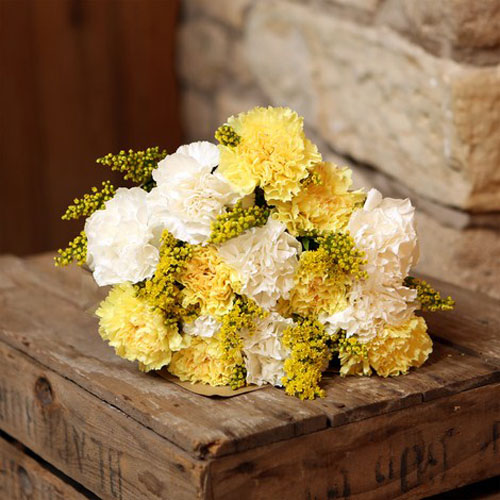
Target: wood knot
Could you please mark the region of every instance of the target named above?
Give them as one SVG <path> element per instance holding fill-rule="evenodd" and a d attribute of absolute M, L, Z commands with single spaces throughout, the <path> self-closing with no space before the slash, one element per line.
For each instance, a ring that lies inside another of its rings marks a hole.
<path fill-rule="evenodd" d="M 21 466 L 18 466 L 17 471 L 19 483 L 19 486 L 21 490 L 23 498 L 31 498 L 33 494 L 33 487 L 32 482 L 25 468 Z"/>
<path fill-rule="evenodd" d="M 53 401 L 53 393 L 50 382 L 44 377 L 39 377 L 35 384 L 35 393 L 36 397 L 44 407 L 50 405 Z"/>

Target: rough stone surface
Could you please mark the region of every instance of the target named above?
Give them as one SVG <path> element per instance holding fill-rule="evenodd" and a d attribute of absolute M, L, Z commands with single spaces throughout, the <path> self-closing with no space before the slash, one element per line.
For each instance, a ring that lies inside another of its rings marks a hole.
<path fill-rule="evenodd" d="M 469 62 L 476 65 L 481 64 L 494 64 L 500 62 L 500 2 L 496 0 L 385 0 L 381 6 L 376 18 L 376 22 L 389 25 L 406 35 L 432 52 L 440 56 Z"/>
<path fill-rule="evenodd" d="M 286 103 L 300 112 L 316 127 L 335 150 L 349 155 L 362 162 L 373 165 L 413 188 L 418 193 L 450 206 L 477 211 L 487 211 L 500 209 L 500 77 L 500 67 L 477 68 L 434 57 L 384 26 L 374 27 L 362 26 L 330 16 L 322 16 L 318 10 L 282 1 L 255 4 L 249 13 L 245 41 L 248 60 L 259 85 L 270 97 L 274 104 Z"/>
<path fill-rule="evenodd" d="M 201 19 L 189 21 L 179 28 L 178 41 L 177 67 L 181 79 L 188 82 L 195 87 L 206 90 L 212 90 L 223 82 L 227 74 L 229 47 L 228 35 L 222 27 L 215 23 Z"/>
<path fill-rule="evenodd" d="M 229 87 L 218 95 L 215 102 L 216 116 L 216 124 L 214 130 L 219 126 L 225 123 L 227 119 L 231 116 L 250 109 L 256 106 L 264 106 L 268 104 L 266 97 L 260 92 L 254 89 L 245 90 L 236 89 Z"/>

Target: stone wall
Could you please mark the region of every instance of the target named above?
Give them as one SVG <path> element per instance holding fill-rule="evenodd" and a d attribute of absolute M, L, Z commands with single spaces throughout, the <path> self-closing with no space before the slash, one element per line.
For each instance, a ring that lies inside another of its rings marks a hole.
<path fill-rule="evenodd" d="M 212 138 L 214 130 L 230 115 L 257 105 L 288 105 L 305 116 L 308 132 L 319 145 L 324 157 L 352 167 L 358 185 L 375 186 L 388 196 L 410 196 L 417 207 L 422 250 L 421 271 L 441 276 L 457 284 L 500 297 L 500 0 L 183 0 L 183 16 L 179 34 L 178 68 L 182 87 L 182 108 L 187 139 Z"/>

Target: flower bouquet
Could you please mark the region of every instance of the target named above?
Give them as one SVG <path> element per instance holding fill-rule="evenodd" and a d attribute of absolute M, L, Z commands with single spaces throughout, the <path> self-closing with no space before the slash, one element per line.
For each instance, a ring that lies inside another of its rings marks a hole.
<path fill-rule="evenodd" d="M 163 369 L 183 381 L 236 388 L 252 385 L 284 386 L 286 393 L 304 399 L 323 395 L 321 374 L 336 361 L 341 376 L 377 374 L 384 377 L 408 373 L 410 368 L 422 366 L 433 349 L 424 319 L 415 314 L 418 309 L 445 310 L 453 308 L 452 298 L 444 298 L 428 284 L 409 275 L 419 256 L 413 208 L 409 200 L 383 198 L 378 191 L 351 190 L 351 170 L 323 161 L 318 149 L 303 133 L 303 119 L 288 108 L 259 107 L 229 118 L 214 134 L 218 144 L 197 142 L 180 147 L 170 155 L 156 147 L 108 155 L 96 161 L 120 172 L 139 187 L 116 188 L 107 181 L 70 205 L 62 219 L 86 218 L 84 230 L 56 258 L 56 265 L 87 264 L 99 286 L 113 286 L 96 311 L 100 321 L 99 333 L 125 360 L 136 361 L 142 371 Z"/>

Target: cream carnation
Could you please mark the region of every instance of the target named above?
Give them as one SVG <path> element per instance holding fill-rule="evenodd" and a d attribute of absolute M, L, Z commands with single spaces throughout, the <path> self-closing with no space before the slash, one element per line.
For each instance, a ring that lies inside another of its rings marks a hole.
<path fill-rule="evenodd" d="M 400 285 L 372 286 L 373 282 L 369 278 L 368 282 L 358 281 L 353 284 L 348 297 L 348 306 L 341 311 L 329 316 L 325 315 L 320 316 L 320 321 L 324 323 L 327 331 L 331 334 L 335 334 L 340 329 L 345 329 L 347 338 L 355 334 L 359 337 L 360 342 L 365 343 L 376 337 L 384 324 L 398 325 L 403 323 L 409 319 L 415 310 L 416 291 Z"/>
<path fill-rule="evenodd" d="M 293 325 L 293 320 L 284 318 L 277 313 L 271 313 L 264 318 L 257 321 L 255 331 L 249 334 L 248 332 L 242 332 L 243 340 L 243 350 L 245 357 L 245 364 L 247 372 L 247 382 L 258 385 L 262 385 L 268 383 L 275 386 L 282 386 L 282 379 L 285 374 L 283 365 L 285 360 L 289 355 L 288 349 L 284 347 L 281 341 L 282 332 L 288 327 Z"/>
<path fill-rule="evenodd" d="M 266 309 L 272 308 L 280 298 L 288 299 L 290 291 L 294 285 L 294 275 L 296 270 L 301 249 L 300 243 L 292 236 L 286 232 L 286 226 L 274 219 L 269 219 L 265 225 L 258 228 L 254 227 L 237 237 L 229 240 L 220 246 L 219 255 L 226 263 L 237 271 L 238 277 L 242 284 L 240 292 L 252 298 L 262 307 Z"/>
<path fill-rule="evenodd" d="M 193 336 L 198 336 L 207 338 L 212 337 L 220 330 L 221 323 L 214 318 L 210 316 L 206 315 L 202 315 L 197 317 L 193 322 L 184 324 L 183 329 L 184 333 Z"/>
<path fill-rule="evenodd" d="M 350 219 L 347 227 L 356 244 L 357 248 L 365 252 L 367 261 L 365 268 L 369 276 L 377 276 L 377 281 L 384 283 L 392 283 L 396 281 L 401 281 L 407 276 L 412 265 L 416 265 L 419 255 L 417 237 L 414 225 L 414 214 L 415 210 L 408 199 L 402 200 L 387 198 L 383 199 L 381 193 L 375 189 L 371 189 L 368 194 L 363 208 L 355 211 Z"/>
<path fill-rule="evenodd" d="M 87 261 L 97 283 L 101 286 L 129 282 L 135 283 L 152 276 L 156 268 L 159 258 L 159 252 L 157 246 L 154 242 L 154 236 L 149 226 L 149 215 L 147 203 L 147 193 L 139 187 L 129 189 L 123 188 L 118 189 L 114 197 L 106 202 L 104 209 L 95 211 L 87 220 L 85 224 L 85 231 L 88 240 L 87 255 Z"/>
<path fill-rule="evenodd" d="M 224 206 L 234 204 L 240 197 L 218 173 L 212 173 L 213 168 L 217 166 L 219 159 L 218 147 L 208 142 L 197 142 L 179 147 L 176 153 L 167 156 L 159 163 L 158 168 L 153 171 L 153 177 L 157 184 L 149 194 L 148 200 L 152 216 L 151 224 L 157 234 L 166 228 L 178 239 L 194 244 L 204 243 L 209 237 L 211 230 L 211 224 L 220 213 L 224 212 Z"/>

